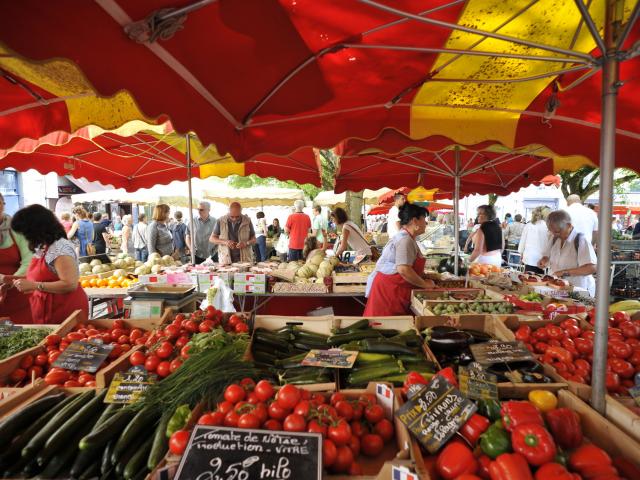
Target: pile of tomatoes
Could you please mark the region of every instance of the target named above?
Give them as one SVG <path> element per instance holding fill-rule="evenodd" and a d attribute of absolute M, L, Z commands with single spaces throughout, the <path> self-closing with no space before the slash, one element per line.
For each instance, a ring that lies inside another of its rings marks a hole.
<path fill-rule="evenodd" d="M 238 384 L 231 384 L 224 390 L 224 399 L 214 411 L 204 413 L 197 422 L 201 425 L 224 426 L 236 428 L 259 429 L 278 431 L 320 433 L 323 438 L 323 466 L 335 473 L 347 473 L 351 475 L 362 475 L 362 467 L 356 460 L 360 454 L 369 457 L 378 457 L 386 444 L 392 440 L 395 432 L 392 422 L 386 418 L 382 406 L 378 404 L 375 395 L 367 393 L 351 396 L 347 393 L 337 392 L 328 397 L 320 393 L 313 393 L 292 385 L 284 385 L 277 392 L 269 381 L 261 380 L 256 383 L 251 379 L 244 379 Z M 183 430 L 175 433 L 170 442 L 171 452 L 179 455 L 184 452 L 190 433 Z"/>
<path fill-rule="evenodd" d="M 163 378 L 176 371 L 189 356 L 189 348 L 188 344 L 194 334 L 211 332 L 215 328 L 223 327 L 226 332 L 246 333 L 250 330 L 243 316 L 237 314 L 227 315 L 211 306 L 204 310 L 199 310 L 191 314 L 187 313 L 178 313 L 170 324 L 159 330 L 154 331 L 144 343 L 146 347 L 146 353 L 140 350 L 133 352 L 130 357 L 130 363 L 135 366 L 142 365 L 149 373 L 154 373 Z"/>
<path fill-rule="evenodd" d="M 519 327 L 515 334 L 517 340 L 523 341 L 532 352 L 540 355 L 542 361 L 554 367 L 562 378 L 581 383 L 590 383 L 595 333 L 590 329 L 583 329 L 576 319 L 570 318 L 556 324 L 549 324 L 534 330 L 525 325 Z M 634 377 L 639 380 L 640 366 L 640 322 L 632 320 L 626 312 L 617 312 L 609 319 L 608 338 L 608 354 L 606 380 L 606 386 L 609 393 L 616 395 L 629 395 L 628 389 L 634 386 Z"/>
<path fill-rule="evenodd" d="M 45 384 L 69 387 L 96 387 L 95 377 L 91 373 L 66 370 L 52 366 L 60 354 L 74 341 L 86 341 L 99 340 L 103 343 L 113 345 L 113 349 L 100 368 L 104 367 L 112 361 L 130 350 L 135 346 L 144 344 L 151 333 L 138 328 L 128 328 L 122 320 L 113 320 L 111 328 L 103 328 L 92 325 L 79 324 L 70 332 L 64 336 L 53 333 L 44 338 L 44 347 L 38 354 L 27 354 L 23 356 L 18 367 L 9 375 L 9 380 L 12 385 L 19 385 L 29 382 L 33 379 L 44 377 Z"/>

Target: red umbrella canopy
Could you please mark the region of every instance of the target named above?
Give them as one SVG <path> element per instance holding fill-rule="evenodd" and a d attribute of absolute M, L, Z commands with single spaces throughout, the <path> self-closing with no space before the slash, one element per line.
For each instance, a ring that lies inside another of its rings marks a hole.
<path fill-rule="evenodd" d="M 384 193 L 378 197 L 378 202 L 381 204 L 391 204 L 394 202 L 394 198 L 397 193 L 401 193 L 406 196 L 411 190 L 410 188 L 406 187 L 400 187 L 402 188 L 397 188 Z"/>
<path fill-rule="evenodd" d="M 336 177 L 335 191 L 339 192 L 345 190 L 357 191 L 363 188 L 379 188 L 383 187 L 396 188 L 402 185 L 420 186 L 439 189 L 438 198 L 450 197 L 453 190 L 456 172 L 461 179 L 461 196 L 477 193 L 482 194 L 494 193 L 504 195 L 536 182 L 553 172 L 553 161 L 547 158 L 509 150 L 499 145 L 486 145 L 474 149 L 457 146 L 449 146 L 435 150 L 428 149 L 438 145 L 440 139 L 430 139 L 412 142 L 407 139 L 392 138 L 405 145 L 411 145 L 398 152 L 386 153 L 379 149 L 363 148 L 365 143 L 361 141 L 346 142 L 340 164 L 340 169 Z M 401 136 L 389 131 L 387 137 Z M 392 143 L 390 137 L 387 146 Z M 459 165 L 456 169 L 456 158 Z"/>
<path fill-rule="evenodd" d="M 0 150 L 0 169 L 10 167 L 23 171 L 33 168 L 42 173 L 55 172 L 59 175 L 68 175 L 108 184 L 131 191 L 160 184 L 167 184 L 175 180 L 188 180 L 185 136 L 175 133 L 170 123 L 159 125 L 149 125 L 142 122 L 131 122 L 114 131 L 106 131 L 97 127 L 85 127 L 72 134 L 55 132 L 37 140 L 23 139 L 10 150 Z M 232 157 L 219 154 L 213 145 L 205 147 L 195 138 L 190 140 L 192 167 L 192 178 L 205 178 L 211 176 L 225 177 L 232 174 L 247 175 L 255 174 L 261 177 L 274 177 L 280 179 L 320 185 L 320 173 L 314 151 L 309 148 L 298 150 L 284 157 L 267 154 L 260 155 L 243 163 L 235 162 Z"/>

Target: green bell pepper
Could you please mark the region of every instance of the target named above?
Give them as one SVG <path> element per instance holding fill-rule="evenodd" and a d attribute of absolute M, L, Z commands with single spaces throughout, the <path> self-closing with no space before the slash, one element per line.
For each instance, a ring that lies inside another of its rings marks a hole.
<path fill-rule="evenodd" d="M 171 437 L 175 432 L 182 429 L 187 423 L 189 419 L 191 412 L 189 405 L 184 404 L 178 407 L 174 413 L 171 417 L 167 425 L 166 432 L 167 438 Z"/>
<path fill-rule="evenodd" d="M 478 407 L 478 412 L 479 414 L 488 418 L 492 421 L 495 421 L 501 419 L 501 409 L 500 402 L 496 400 L 488 399 L 482 399 L 477 401 Z"/>
<path fill-rule="evenodd" d="M 497 421 L 489 427 L 480 437 L 480 446 L 483 453 L 494 459 L 500 455 L 511 451 L 511 442 L 510 435 L 501 425 L 500 421 Z"/>

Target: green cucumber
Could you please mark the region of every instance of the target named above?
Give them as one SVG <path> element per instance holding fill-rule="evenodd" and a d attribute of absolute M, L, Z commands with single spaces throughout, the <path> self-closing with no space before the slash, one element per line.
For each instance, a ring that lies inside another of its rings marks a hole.
<path fill-rule="evenodd" d="M 294 329 L 294 335 L 295 339 L 303 341 L 307 340 L 320 343 L 326 342 L 328 335 L 312 332 L 305 330 Z"/>
<path fill-rule="evenodd" d="M 149 470 L 145 467 L 144 466 L 133 478 L 132 476 L 132 480 L 145 480 L 149 472 Z"/>
<path fill-rule="evenodd" d="M 258 362 L 263 363 L 270 365 L 274 365 L 278 360 L 278 356 L 274 355 L 258 350 L 254 350 L 252 353 L 253 359 Z"/>
<path fill-rule="evenodd" d="M 295 341 L 292 344 L 295 349 L 301 350 L 305 352 L 312 350 L 324 350 L 328 349 L 328 346 L 325 342 L 324 344 Z"/>
<path fill-rule="evenodd" d="M 401 332 L 395 329 L 388 329 L 376 328 L 376 332 L 377 331 L 383 336 L 387 338 L 398 336 L 403 334 Z"/>
<path fill-rule="evenodd" d="M 22 471 L 22 476 L 18 478 L 29 478 L 37 474 L 41 469 L 38 465 L 36 458 L 32 458 L 24 467 Z"/>
<path fill-rule="evenodd" d="M 29 442 L 22 450 L 22 456 L 35 459 L 36 455 L 44 445 L 49 438 L 81 407 L 94 396 L 94 391 L 92 390 L 87 392 L 77 395 L 74 400 L 70 402 L 53 417 Z"/>
<path fill-rule="evenodd" d="M 361 364 L 357 364 L 350 370 L 353 372 L 379 367 L 387 365 L 397 365 L 399 361 L 392 356 L 388 359 L 378 360 Z"/>
<path fill-rule="evenodd" d="M 369 319 L 361 319 L 346 327 L 339 329 L 335 329 L 338 330 L 342 333 L 347 333 L 356 331 L 366 329 L 369 327 L 370 323 Z"/>
<path fill-rule="evenodd" d="M 115 473 L 118 478 L 122 478 L 124 474 L 124 470 L 126 466 L 136 453 L 141 448 L 144 443 L 151 441 L 151 439 L 146 437 L 135 438 L 135 441 L 127 451 L 119 458 L 117 463 L 115 463 Z M 113 453 L 112 458 L 113 460 Z"/>
<path fill-rule="evenodd" d="M 285 369 L 298 367 L 302 361 L 306 357 L 308 353 L 304 351 L 304 353 L 289 357 L 285 359 L 277 360 L 274 365 L 279 368 L 283 368 Z"/>
<path fill-rule="evenodd" d="M 374 353 L 402 354 L 411 355 L 417 355 L 415 350 L 404 345 L 386 340 L 379 340 L 367 339 L 362 341 L 362 349 L 367 352 Z"/>
<path fill-rule="evenodd" d="M 0 424 L 0 450 L 7 446 L 13 440 L 16 435 L 27 427 L 41 416 L 47 412 L 64 399 L 65 395 L 62 393 L 51 395 L 46 396 L 35 401 L 9 416 L 4 419 Z"/>
<path fill-rule="evenodd" d="M 393 355 L 388 354 L 372 353 L 362 352 L 358 354 L 356 361 L 356 365 L 361 364 L 366 364 L 377 361 L 382 360 L 390 360 L 395 359 Z"/>
<path fill-rule="evenodd" d="M 378 380 L 384 377 L 394 374 L 399 374 L 405 371 L 400 361 L 399 364 L 382 366 L 378 368 L 367 369 L 360 372 L 350 373 L 347 378 L 347 382 L 351 385 L 360 385 L 365 384 L 371 381 Z"/>
<path fill-rule="evenodd" d="M 333 346 L 340 345 L 354 341 L 367 339 L 374 338 L 385 338 L 379 333 L 373 329 L 367 330 L 360 330 L 355 332 L 343 334 L 333 335 L 327 339 L 327 344 Z"/>
<path fill-rule="evenodd" d="M 164 415 L 159 422 L 154 434 L 154 438 L 150 453 L 147 462 L 147 468 L 152 472 L 160 462 L 168 450 L 168 443 L 165 432 L 171 415 Z"/>
<path fill-rule="evenodd" d="M 132 480 L 136 475 L 145 465 L 145 461 L 147 460 L 152 447 L 153 440 L 152 436 L 145 441 L 145 442 L 134 454 L 126 465 L 124 469 L 124 476 L 125 480 Z"/>
<path fill-rule="evenodd" d="M 44 465 L 56 452 L 68 446 L 68 442 L 77 432 L 79 427 L 87 424 L 91 418 L 98 418 L 104 409 L 104 399 L 107 393 L 106 389 L 88 402 L 74 414 L 55 432 L 46 441 L 44 447 L 38 454 L 38 461 L 40 465 Z M 95 422 L 88 424 L 92 426 Z"/>
<path fill-rule="evenodd" d="M 111 441 L 105 446 L 102 456 L 100 466 L 100 473 L 103 477 L 109 474 L 113 467 L 111 463 L 111 454 L 113 450 L 114 444 L 115 446 L 115 441 Z"/>
<path fill-rule="evenodd" d="M 119 459 L 123 454 L 131 445 L 135 439 L 142 435 L 142 432 L 158 417 L 150 408 L 143 408 L 132 419 L 122 432 L 114 447 L 111 459 L 112 463 L 117 463 Z"/>
<path fill-rule="evenodd" d="M 2 474 L 2 478 L 16 478 L 23 469 L 30 461 L 28 458 L 20 457 L 7 468 Z"/>
<path fill-rule="evenodd" d="M 130 409 L 124 408 L 119 410 L 112 416 L 103 423 L 80 440 L 79 446 L 80 450 L 84 450 L 94 448 L 98 448 L 106 444 L 120 434 L 121 432 L 136 414 Z"/>
<path fill-rule="evenodd" d="M 100 465 L 97 461 L 92 461 L 87 467 L 79 476 L 77 476 L 78 480 L 89 480 L 98 477 L 100 473 L 99 469 Z M 72 474 L 72 477 L 77 477 Z"/>

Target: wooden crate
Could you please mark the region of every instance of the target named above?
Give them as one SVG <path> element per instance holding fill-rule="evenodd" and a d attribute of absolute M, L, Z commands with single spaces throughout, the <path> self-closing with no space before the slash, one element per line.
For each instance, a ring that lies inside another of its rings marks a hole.
<path fill-rule="evenodd" d="M 344 273 L 336 273 L 335 270 L 332 274 L 333 284 L 366 284 L 369 274 L 360 272 Z"/>
<path fill-rule="evenodd" d="M 364 295 L 366 290 L 366 284 L 338 284 L 334 285 L 332 289 L 334 293 L 347 293 L 360 294 Z"/>
<path fill-rule="evenodd" d="M 483 304 L 503 302 L 504 304 L 509 303 L 502 294 L 488 289 L 478 288 L 474 288 L 466 289 L 421 290 L 412 290 L 411 299 L 411 305 L 412 309 L 416 314 L 421 316 L 436 315 L 433 310 L 437 304 L 444 303 L 458 305 L 465 303 L 476 303 Z M 464 293 L 467 292 L 474 292 L 481 293 L 491 298 L 484 300 L 458 300 L 454 299 L 446 300 L 437 300 L 445 293 Z M 452 315 L 474 315 L 474 313 L 464 314 L 457 313 Z"/>

